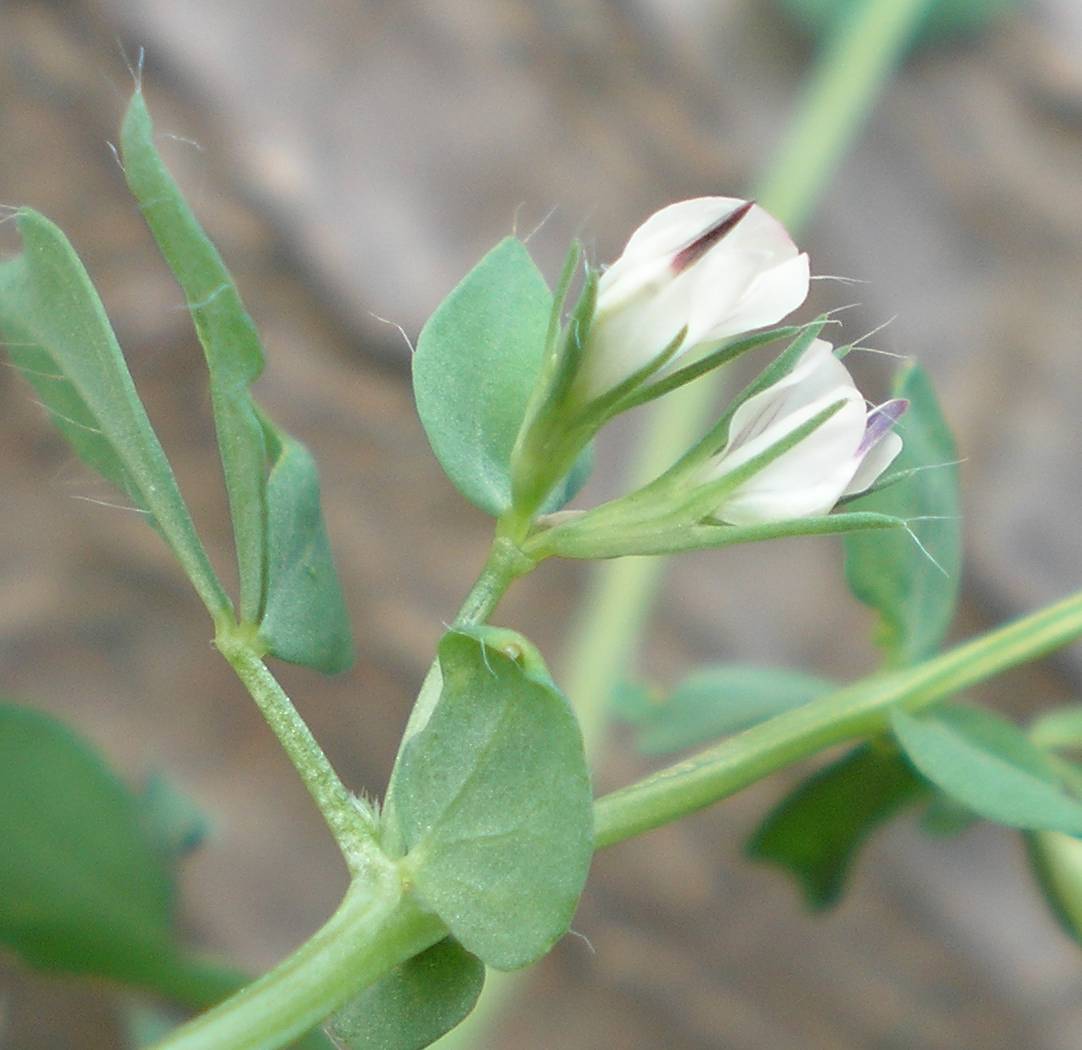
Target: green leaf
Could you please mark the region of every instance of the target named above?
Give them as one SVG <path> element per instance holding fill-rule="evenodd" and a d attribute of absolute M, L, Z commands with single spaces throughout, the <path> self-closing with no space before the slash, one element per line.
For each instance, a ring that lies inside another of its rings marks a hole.
<path fill-rule="evenodd" d="M 146 511 L 175 553 L 205 603 L 214 615 L 229 609 L 229 603 L 209 564 L 167 459 L 149 421 L 100 300 L 80 260 L 62 232 L 45 217 L 27 208 L 18 213 L 18 228 L 23 240 L 23 254 L 0 265 L 0 325 L 13 363 L 28 379 L 59 430 L 83 460 L 126 493 L 137 508 Z"/>
<path fill-rule="evenodd" d="M 1027 832 L 1024 837 L 1034 874 L 1051 910 L 1066 932 L 1082 945 L 1082 839 L 1058 832 Z"/>
<path fill-rule="evenodd" d="M 553 296 L 521 240 L 506 238 L 487 254 L 448 295 L 422 329 L 413 359 L 413 383 L 418 412 L 434 453 L 451 481 L 468 500 L 495 517 L 511 507 L 511 453 L 544 362 Z M 553 511 L 572 497 L 589 472 L 589 461 L 582 458 L 545 507 Z"/>
<path fill-rule="evenodd" d="M 209 368 L 211 397 L 234 528 L 241 585 L 240 615 L 245 622 L 255 622 L 263 600 L 265 451 L 263 430 L 247 388 L 263 371 L 264 357 L 259 335 L 218 252 L 201 227 L 155 148 L 153 125 L 140 90 L 135 91 L 121 128 L 121 150 L 126 180 L 161 251 L 183 290 Z"/>
<path fill-rule="evenodd" d="M 156 1004 L 146 1003 L 137 1000 L 124 1001 L 119 1005 L 120 1019 L 127 1036 L 126 1045 L 136 1050 L 148 1050 L 158 1043 L 177 1027 L 179 1022 L 174 1012 Z"/>
<path fill-rule="evenodd" d="M 903 529 L 893 534 L 855 534 L 845 538 L 847 582 L 857 598 L 879 612 L 880 622 L 877 638 L 892 666 L 910 665 L 938 651 L 953 619 L 961 574 L 960 499 L 955 445 L 926 372 L 914 363 L 899 373 L 892 396 L 909 399 L 910 408 L 897 427 L 905 446 L 888 474 L 904 478 L 854 501 L 846 509 L 883 513 L 908 521 L 924 549 Z"/>
<path fill-rule="evenodd" d="M 138 982 L 147 969 L 158 970 L 174 955 L 172 924 L 174 885 L 166 858 L 147 834 L 139 802 L 105 765 L 93 749 L 62 724 L 44 714 L 11 705 L 0 706 L 0 906 L 0 940 L 32 966 Z"/>
<path fill-rule="evenodd" d="M 267 535 L 268 562 L 267 567 L 268 600 L 260 624 L 260 636 L 275 656 L 329 673 L 338 673 L 353 664 L 354 652 L 351 630 L 322 515 L 318 474 L 315 462 L 304 446 L 268 424 L 268 445 L 275 456 L 267 487 L 269 512 Z"/>
<path fill-rule="evenodd" d="M 367 989 L 332 1018 L 327 1027 L 328 1032 L 343 1050 L 422 1050 L 456 1026 L 470 1013 L 482 990 L 486 973 L 483 964 L 451 938 L 447 938 L 397 967 L 383 979 Z"/>
<path fill-rule="evenodd" d="M 948 837 L 960 834 L 970 828 L 981 819 L 977 814 L 951 797 L 939 791 L 934 791 L 928 805 L 920 819 L 920 829 L 929 835 L 939 837 Z"/>
<path fill-rule="evenodd" d="M 183 291 L 207 362 L 219 448 L 231 507 L 240 580 L 240 614 L 242 621 L 260 625 L 260 634 L 273 656 L 330 673 L 345 669 L 352 661 L 352 643 L 348 619 L 323 522 L 316 465 L 305 448 L 268 421 L 251 396 L 250 387 L 263 371 L 264 356 L 258 332 L 222 259 L 197 220 L 155 148 L 153 126 L 141 92 L 136 91 L 123 122 L 121 142 L 126 178 L 161 251 Z"/>
<path fill-rule="evenodd" d="M 828 907 L 838 901 L 857 852 L 870 833 L 927 790 L 898 753 L 873 744 L 860 747 L 806 779 L 771 812 L 746 846 L 751 858 L 777 864 L 794 875 L 803 890 L 807 904 L 816 909 Z"/>
<path fill-rule="evenodd" d="M 1036 719 L 1029 728 L 1028 736 L 1034 745 L 1044 750 L 1055 749 L 1077 750 L 1082 748 L 1082 704 L 1074 703 L 1045 712 Z"/>
<path fill-rule="evenodd" d="M 891 715 L 892 729 L 909 759 L 918 770 L 944 792 L 985 819 L 1030 830 L 1054 830 L 1074 834 L 1082 834 L 1082 804 L 1063 791 L 1055 772 L 1045 757 L 1014 725 L 985 710 L 948 706 L 918 717 L 897 709 Z"/>
<path fill-rule="evenodd" d="M 196 850 L 205 840 L 209 832 L 209 821 L 197 805 L 168 778 L 160 774 L 153 774 L 148 779 L 139 800 L 147 833 L 163 855 L 171 860 L 178 860 Z"/>
<path fill-rule="evenodd" d="M 813 700 L 835 688 L 832 682 L 810 675 L 785 669 L 738 665 L 721 665 L 699 669 L 682 681 L 667 699 L 651 698 L 642 686 L 625 685 L 617 694 L 617 711 L 636 726 L 635 746 L 644 754 L 661 755 L 701 744 L 744 729 Z"/>
<path fill-rule="evenodd" d="M 462 945 L 495 969 L 513 969 L 537 960 L 567 931 L 589 868 L 593 845 L 591 788 L 579 727 L 567 701 L 556 688 L 534 646 L 512 631 L 475 627 L 446 634 L 439 646 L 442 693 L 425 727 L 407 742 L 393 778 L 398 830 L 418 895 L 435 911 Z"/>

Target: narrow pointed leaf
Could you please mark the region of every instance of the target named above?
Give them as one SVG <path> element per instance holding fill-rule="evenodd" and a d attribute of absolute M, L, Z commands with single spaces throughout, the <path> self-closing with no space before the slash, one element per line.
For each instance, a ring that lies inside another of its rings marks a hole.
<path fill-rule="evenodd" d="M 918 717 L 899 710 L 892 711 L 891 724 L 896 737 L 916 769 L 951 797 L 986 819 L 1023 829 L 1060 831 L 1070 834 L 1082 834 L 1082 804 L 1064 790 L 1046 757 L 1013 725 L 987 711 L 949 705 Z"/>
<path fill-rule="evenodd" d="M 219 254 L 202 229 L 158 153 L 154 143 L 154 128 L 141 91 L 134 93 L 121 129 L 121 148 L 126 180 L 162 253 L 181 286 L 207 360 L 215 422 L 233 522 L 241 584 L 240 617 L 253 623 L 258 615 L 263 597 L 265 452 L 262 428 L 247 389 L 263 370 L 264 358 L 258 333 Z"/>
<path fill-rule="evenodd" d="M 407 742 L 394 775 L 395 818 L 418 896 L 436 912 L 465 948 L 496 969 L 515 969 L 540 958 L 567 931 L 585 880 L 594 844 L 590 783 L 578 724 L 567 702 L 554 685 L 534 647 L 514 632 L 485 628 L 449 632 L 438 646 L 442 693 L 425 727 Z"/>
<path fill-rule="evenodd" d="M 343 1008 L 327 1024 L 327 1032 L 341 1050 L 423 1050 L 460 1023 L 471 1011 L 481 992 L 485 976 L 484 965 L 451 938 L 447 938 L 397 967 Z"/>
<path fill-rule="evenodd" d="M 668 697 L 650 697 L 642 686 L 626 685 L 619 691 L 615 703 L 617 713 L 634 725 L 636 747 L 644 754 L 661 755 L 709 742 L 731 733 L 737 732 L 822 696 L 836 687 L 832 682 L 810 675 L 785 669 L 742 665 L 721 665 L 699 669 L 682 681 Z"/>
<path fill-rule="evenodd" d="M 900 372 L 892 396 L 908 399 L 911 406 L 897 427 L 905 445 L 888 474 L 917 471 L 903 480 L 851 502 L 846 510 L 884 513 L 911 522 L 912 535 L 903 530 L 891 535 L 854 535 L 846 538 L 846 575 L 849 586 L 858 599 L 875 609 L 881 619 L 877 639 L 893 666 L 907 665 L 937 652 L 953 620 L 961 573 L 961 546 L 960 499 L 956 447 L 926 372 L 915 363 Z"/>
<path fill-rule="evenodd" d="M 44 216 L 25 208 L 17 217 L 24 250 L 18 258 L 0 264 L 0 327 L 13 363 L 25 375 L 61 433 L 84 461 L 124 491 L 138 509 L 144 510 L 171 547 L 208 608 L 217 615 L 230 606 L 200 543 L 169 463 L 148 418 L 100 300 L 80 260 L 62 232 Z"/>
<path fill-rule="evenodd" d="M 1027 832 L 1024 837 L 1034 874 L 1051 911 L 1065 931 L 1082 945 L 1082 839 L 1059 832 Z"/>
<path fill-rule="evenodd" d="M 219 447 L 232 515 L 240 581 L 240 614 L 243 621 L 256 623 L 273 656 L 324 671 L 343 670 L 352 660 L 349 625 L 323 522 L 316 468 L 306 449 L 267 420 L 251 396 L 250 387 L 263 371 L 264 356 L 258 332 L 218 251 L 206 235 L 156 149 L 153 125 L 141 92 L 135 92 L 122 126 L 121 143 L 127 181 L 158 245 L 184 293 L 207 363 Z"/>
<path fill-rule="evenodd" d="M 928 791 L 897 752 L 866 744 L 852 751 L 839 760 L 808 777 L 771 812 L 746 846 L 750 857 L 778 865 L 796 877 L 810 908 L 826 908 L 838 900 L 859 848 L 875 829 L 887 821 L 906 805 Z"/>
<path fill-rule="evenodd" d="M 418 412 L 433 451 L 448 477 L 467 500 L 496 517 L 511 506 L 511 453 L 545 361 L 553 297 L 522 241 L 508 237 L 491 250 L 443 301 L 421 331 L 413 361 L 413 383 Z M 562 483 L 545 508 L 556 509 L 574 495 L 574 486 L 584 481 L 588 466 L 580 462 L 571 482 Z"/>

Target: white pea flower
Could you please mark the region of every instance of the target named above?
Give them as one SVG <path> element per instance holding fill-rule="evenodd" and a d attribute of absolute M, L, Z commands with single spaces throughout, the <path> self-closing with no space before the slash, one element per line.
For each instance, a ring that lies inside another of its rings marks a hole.
<path fill-rule="evenodd" d="M 904 399 L 891 400 L 869 410 L 845 365 L 834 354 L 831 344 L 817 338 L 784 378 L 746 400 L 732 416 L 727 446 L 705 466 L 709 480 L 727 476 L 784 439 L 839 401 L 842 406 L 828 419 L 725 495 L 714 516 L 731 525 L 754 525 L 828 513 L 841 498 L 869 489 L 902 449 L 902 439 L 892 429 L 909 405 Z"/>
<path fill-rule="evenodd" d="M 576 384 L 581 398 L 590 399 L 610 390 L 663 354 L 686 328 L 676 356 L 710 348 L 730 337 L 774 324 L 798 307 L 808 295 L 809 259 L 798 250 L 781 224 L 755 203 L 727 197 L 703 197 L 675 203 L 656 212 L 632 234 L 622 255 L 600 277 L 596 307 Z"/>

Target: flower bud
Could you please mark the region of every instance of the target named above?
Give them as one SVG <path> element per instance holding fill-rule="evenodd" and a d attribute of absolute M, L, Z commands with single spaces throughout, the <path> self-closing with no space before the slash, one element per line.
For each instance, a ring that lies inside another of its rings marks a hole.
<path fill-rule="evenodd" d="M 901 451 L 902 439 L 892 429 L 909 404 L 903 399 L 892 400 L 870 410 L 844 364 L 834 354 L 830 343 L 817 338 L 787 375 L 741 404 L 733 414 L 725 448 L 705 464 L 705 481 L 715 481 L 748 466 L 756 457 L 763 457 L 766 463 L 726 494 L 713 516 L 731 525 L 752 525 L 827 514 L 840 499 L 868 489 Z M 786 448 L 786 441 L 833 406 L 838 406 L 822 423 Z M 772 458 L 769 451 L 782 449 Z"/>
<path fill-rule="evenodd" d="M 589 330 L 575 387 L 579 399 L 590 400 L 606 393 L 660 357 L 685 332 L 674 357 L 709 348 L 730 337 L 776 323 L 801 304 L 807 296 L 809 276 L 808 256 L 799 252 L 781 224 L 754 203 L 727 197 L 704 197 L 671 204 L 653 215 L 632 234 L 622 255 L 600 277 L 596 309 Z"/>

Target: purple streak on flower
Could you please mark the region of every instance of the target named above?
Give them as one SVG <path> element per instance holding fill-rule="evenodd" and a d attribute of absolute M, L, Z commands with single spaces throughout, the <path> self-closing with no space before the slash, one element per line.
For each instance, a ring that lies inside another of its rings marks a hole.
<path fill-rule="evenodd" d="M 874 408 L 868 413 L 864 435 L 857 451 L 857 456 L 862 456 L 878 444 L 892 429 L 909 408 L 909 401 L 905 399 L 892 399 Z"/>
<path fill-rule="evenodd" d="M 606 393 L 651 363 L 676 342 L 669 364 L 684 356 L 688 361 L 731 338 L 778 322 L 803 302 L 808 292 L 809 270 L 807 254 L 801 253 L 781 224 L 753 202 L 730 197 L 706 197 L 677 202 L 653 214 L 631 235 L 620 257 L 603 273 L 598 284 L 597 303 L 575 384 L 575 400 L 586 402 Z"/>
<path fill-rule="evenodd" d="M 691 266 L 734 229 L 755 205 L 755 201 L 747 201 L 739 206 L 686 246 L 675 253 L 670 264 L 674 273 L 679 273 Z"/>

